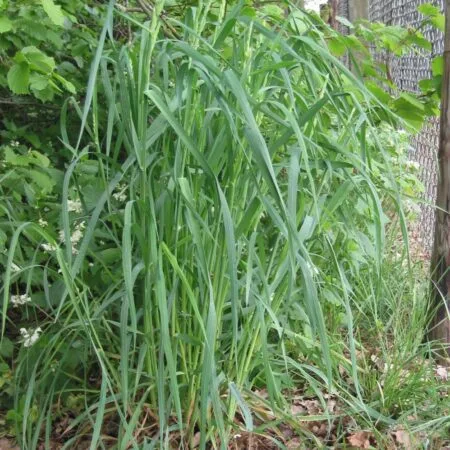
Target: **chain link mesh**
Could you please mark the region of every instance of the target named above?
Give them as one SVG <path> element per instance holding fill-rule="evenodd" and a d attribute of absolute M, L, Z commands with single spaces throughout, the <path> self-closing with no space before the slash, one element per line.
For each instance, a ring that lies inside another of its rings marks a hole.
<path fill-rule="evenodd" d="M 421 132 L 412 138 L 410 149 L 410 159 L 420 164 L 420 177 L 425 189 L 424 196 L 425 202 L 421 205 L 420 217 L 417 230 L 415 230 L 416 238 L 421 241 L 425 254 L 429 259 L 433 243 L 434 227 L 434 209 L 431 205 L 435 202 L 437 182 L 437 153 L 439 142 L 439 119 L 431 119 Z M 384 55 L 377 55 L 378 59 L 388 63 L 391 78 L 402 91 L 419 92 L 418 85 L 420 80 L 431 77 L 431 61 L 433 57 L 443 53 L 443 34 L 434 28 L 427 27 L 422 30 L 424 35 L 432 44 L 432 53 L 416 51 L 404 57 L 388 57 Z M 427 3 L 430 0 L 369 0 L 369 20 L 373 22 L 381 22 L 387 25 L 396 25 L 415 29 L 419 28 L 423 18 L 417 9 L 420 4 Z M 343 13 L 349 10 L 349 0 L 341 0 Z M 444 0 L 439 0 L 432 2 L 443 11 L 444 7 Z"/>

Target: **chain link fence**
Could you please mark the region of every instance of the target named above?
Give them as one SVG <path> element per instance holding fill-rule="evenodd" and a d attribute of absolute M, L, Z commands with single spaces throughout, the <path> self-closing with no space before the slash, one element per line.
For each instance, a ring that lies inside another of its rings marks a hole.
<path fill-rule="evenodd" d="M 425 189 L 424 196 L 424 202 L 421 207 L 418 229 L 413 230 L 414 239 L 420 243 L 423 249 L 425 259 L 430 257 L 433 243 L 434 227 L 434 209 L 431 205 L 435 202 L 437 182 L 437 155 L 439 140 L 439 121 L 437 118 L 430 120 L 421 132 L 412 138 L 410 149 L 410 159 L 417 162 L 420 166 L 420 177 Z M 443 34 L 434 28 L 427 27 L 422 30 L 424 35 L 432 44 L 432 52 L 415 52 L 403 57 L 388 57 L 382 54 L 377 56 L 379 60 L 388 64 L 391 77 L 401 91 L 418 92 L 418 84 L 420 80 L 431 77 L 431 59 L 443 53 Z M 387 25 L 395 25 L 415 29 L 419 28 L 423 18 L 417 9 L 420 4 L 429 3 L 431 0 L 368 0 L 369 6 L 369 15 L 368 19 L 372 22 L 381 22 Z M 352 5 L 356 0 L 339 0 L 337 14 L 343 17 L 350 18 Z M 444 0 L 436 0 L 432 2 L 442 10 L 444 9 Z"/>

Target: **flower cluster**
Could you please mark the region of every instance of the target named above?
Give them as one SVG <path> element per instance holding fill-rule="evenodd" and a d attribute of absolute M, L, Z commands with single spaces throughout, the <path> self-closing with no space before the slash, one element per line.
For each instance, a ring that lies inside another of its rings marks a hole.
<path fill-rule="evenodd" d="M 24 347 L 31 347 L 39 338 L 39 336 L 42 331 L 43 330 L 39 327 L 33 330 L 31 329 L 28 330 L 24 328 L 20 328 L 20 334 L 22 335 L 23 339 L 23 343 Z"/>
<path fill-rule="evenodd" d="M 68 200 L 68 211 L 71 212 L 81 213 L 83 211 L 82 209 L 82 205 L 79 199 L 75 200 Z"/>
<path fill-rule="evenodd" d="M 45 244 L 41 244 L 41 248 L 45 251 L 47 252 L 51 252 L 56 251 L 57 247 L 53 244 L 43 243 Z"/>
<path fill-rule="evenodd" d="M 77 255 L 78 251 L 77 246 L 83 236 L 83 232 L 85 228 L 85 222 L 83 221 L 76 225 L 74 230 L 71 236 L 70 237 L 70 242 L 72 249 L 72 253 Z M 62 229 L 59 233 L 60 242 L 65 243 L 65 237 L 64 232 Z"/>
<path fill-rule="evenodd" d="M 15 307 L 17 307 L 25 304 L 31 302 L 31 297 L 26 294 L 23 294 L 19 295 L 12 295 L 10 300 L 12 305 Z"/>
<path fill-rule="evenodd" d="M 126 192 L 127 186 L 125 185 L 119 184 L 117 187 L 117 191 L 111 195 L 116 200 L 123 203 L 124 202 L 127 200 L 127 196 Z"/>

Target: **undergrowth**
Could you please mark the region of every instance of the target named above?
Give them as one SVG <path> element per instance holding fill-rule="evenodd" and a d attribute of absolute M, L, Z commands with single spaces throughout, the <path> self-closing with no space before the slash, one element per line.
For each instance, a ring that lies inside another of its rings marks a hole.
<path fill-rule="evenodd" d="M 156 2 L 151 20 L 145 22 L 109 6 L 91 70 L 83 108 L 71 99 L 62 111 L 60 148 L 71 157 L 66 167 L 52 168 L 50 158 L 15 141 L 2 147 L 4 191 L 3 216 L 10 234 L 3 288 L 2 356 L 15 365 L 2 364 L 6 430 L 14 434 L 23 449 L 48 448 L 232 448 L 249 446 L 254 439 L 263 448 L 318 448 L 329 445 L 389 448 L 409 439 L 428 449 L 449 426 L 448 384 L 428 359 L 433 344 L 423 344 L 430 315 L 425 273 L 410 261 L 407 235 L 409 210 L 401 205 L 418 195 L 417 175 L 407 160 L 401 120 L 364 84 L 364 80 L 329 52 L 326 39 L 330 32 L 319 18 L 295 8 L 287 18 L 239 3 L 229 9 L 226 2 L 206 1 L 186 10 L 185 18 L 160 17 L 164 2 Z M 130 22 L 136 36 L 129 43 L 107 45 L 115 14 Z M 75 122 L 81 124 L 78 136 L 68 131 Z"/>

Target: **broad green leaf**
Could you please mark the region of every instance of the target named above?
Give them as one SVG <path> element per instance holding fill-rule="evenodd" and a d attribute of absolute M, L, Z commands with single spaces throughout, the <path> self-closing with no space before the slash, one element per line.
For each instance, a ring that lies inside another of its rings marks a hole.
<path fill-rule="evenodd" d="M 48 56 L 36 47 L 32 46 L 28 46 L 17 52 L 14 58 L 15 62 L 20 63 L 26 63 L 30 65 L 30 69 L 38 71 L 42 73 L 47 74 L 51 73 L 55 68 L 55 62 L 54 58 Z"/>
<path fill-rule="evenodd" d="M 5 33 L 12 30 L 13 26 L 13 24 L 9 18 L 5 16 L 1 16 L 3 17 L 0 17 L 0 33 Z"/>
<path fill-rule="evenodd" d="M 39 90 L 37 91 L 43 90 L 48 87 L 48 78 L 45 76 L 38 73 L 32 73 L 30 76 L 30 89 L 35 90 Z"/>
<path fill-rule="evenodd" d="M 28 94 L 29 92 L 28 88 L 29 82 L 30 71 L 29 66 L 25 63 L 19 63 L 12 66 L 8 72 L 7 77 L 8 85 L 12 92 L 19 95 L 24 94 Z"/>
<path fill-rule="evenodd" d="M 344 42 L 338 37 L 332 37 L 328 42 L 328 46 L 332 54 L 339 57 L 344 55 L 347 49 L 347 48 Z"/>
<path fill-rule="evenodd" d="M 440 10 L 437 7 L 430 3 L 426 3 L 419 6 L 418 5 L 417 11 L 424 15 L 431 17 L 440 14 Z"/>
<path fill-rule="evenodd" d="M 42 193 L 46 193 L 51 192 L 55 183 L 50 176 L 49 176 L 45 173 L 39 170 L 34 170 L 34 169 L 29 171 L 29 175 L 33 182 L 40 188 Z"/>
<path fill-rule="evenodd" d="M 444 15 L 440 14 L 439 14 L 436 16 L 431 18 L 430 20 L 431 24 L 435 26 L 438 29 L 443 32 L 445 31 L 445 19 Z"/>
<path fill-rule="evenodd" d="M 61 6 L 55 4 L 53 0 L 41 0 L 41 3 L 45 11 L 53 23 L 58 26 L 63 26 L 65 17 L 62 11 Z"/>
<path fill-rule="evenodd" d="M 431 63 L 432 72 L 433 76 L 436 76 L 443 75 L 444 61 L 443 56 L 441 55 L 434 58 Z"/>

